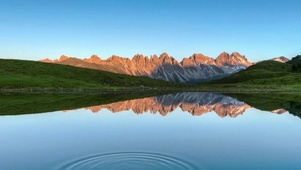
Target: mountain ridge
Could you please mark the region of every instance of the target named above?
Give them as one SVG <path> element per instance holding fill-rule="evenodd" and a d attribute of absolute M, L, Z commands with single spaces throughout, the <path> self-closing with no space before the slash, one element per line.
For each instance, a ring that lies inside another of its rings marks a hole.
<path fill-rule="evenodd" d="M 215 59 L 204 55 L 200 53 L 195 53 L 191 56 L 187 58 L 183 58 L 180 62 L 166 53 L 162 53 L 159 57 L 157 55 L 145 56 L 141 54 L 137 54 L 131 59 L 113 55 L 104 61 L 96 55 L 93 55 L 89 58 L 79 59 L 72 57 L 67 57 L 63 54 L 59 59 L 51 60 L 47 58 L 39 61 L 42 62 L 70 65 L 78 67 L 82 67 L 95 69 L 117 73 L 138 76 L 144 76 L 157 79 L 174 82 L 200 82 L 227 76 L 228 75 L 233 74 L 252 65 L 244 55 L 240 55 L 237 51 L 231 54 L 223 52 Z"/>

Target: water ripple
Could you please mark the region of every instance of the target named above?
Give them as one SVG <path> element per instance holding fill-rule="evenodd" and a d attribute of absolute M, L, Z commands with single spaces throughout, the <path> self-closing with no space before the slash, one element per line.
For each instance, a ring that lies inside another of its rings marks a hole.
<path fill-rule="evenodd" d="M 194 165 L 187 161 L 173 157 L 161 154 L 141 152 L 118 152 L 114 153 L 109 153 L 84 157 L 80 159 L 74 160 L 64 164 L 57 168 L 57 170 L 76 170 L 87 169 L 91 170 L 96 169 L 106 169 L 104 170 L 113 169 L 129 169 L 133 170 L 138 169 L 136 170 L 145 169 L 143 170 L 152 169 L 165 169 L 163 170 L 174 169 L 188 170 L 199 169 Z"/>

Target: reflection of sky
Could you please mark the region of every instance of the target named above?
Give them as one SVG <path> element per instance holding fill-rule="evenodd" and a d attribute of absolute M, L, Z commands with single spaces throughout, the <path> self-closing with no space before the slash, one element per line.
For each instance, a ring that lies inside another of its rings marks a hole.
<path fill-rule="evenodd" d="M 301 123 L 301 119 L 287 113 L 280 115 L 267 112 L 262 112 L 255 109 L 248 109 L 244 114 L 234 118 L 227 117 L 221 118 L 213 112 L 198 116 L 193 116 L 178 109 L 164 117 L 158 114 L 154 115 L 149 113 L 137 115 L 130 111 L 126 111 L 112 114 L 105 109 L 95 114 L 82 109 L 76 111 L 20 116 L 0 116 L 0 139 L 1 152 L 0 169 L 43 169 L 57 165 L 70 160 L 89 155 L 111 152 L 132 151 L 140 151 L 165 154 L 184 159 L 190 161 L 198 166 L 213 169 L 229 168 L 233 169 L 258 168 L 289 169 L 300 167 L 301 151 Z"/>

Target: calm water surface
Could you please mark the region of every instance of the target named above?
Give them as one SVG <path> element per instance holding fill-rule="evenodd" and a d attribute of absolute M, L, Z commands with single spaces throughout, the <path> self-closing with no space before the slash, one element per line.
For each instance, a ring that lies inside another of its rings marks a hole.
<path fill-rule="evenodd" d="M 74 110 L 14 116 L 0 116 L 0 144 L 1 150 L 0 169 L 12 170 L 25 169 L 52 169 L 56 170 L 67 169 L 301 169 L 301 119 L 284 110 L 261 111 L 241 101 L 224 95 L 209 93 L 182 93 L 180 94 L 169 95 L 119 102 Z"/>

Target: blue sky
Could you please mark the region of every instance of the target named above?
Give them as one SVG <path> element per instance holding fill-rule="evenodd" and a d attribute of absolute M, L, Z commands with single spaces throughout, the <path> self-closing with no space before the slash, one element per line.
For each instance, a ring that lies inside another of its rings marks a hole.
<path fill-rule="evenodd" d="M 295 0 L 88 0 L 0 0 L 0 57 L 34 60 L 45 58 L 57 58 L 63 54 L 80 58 L 90 57 L 94 53 L 104 59 L 114 54 L 124 57 L 132 58 L 137 53 L 146 55 L 159 54 L 166 52 L 180 61 L 184 57 L 188 57 L 194 53 L 202 53 L 214 58 L 224 51 L 231 53 L 237 51 L 244 55 L 252 62 L 282 56 L 293 57 L 301 52 L 300 42 L 301 38 L 301 0 Z"/>

